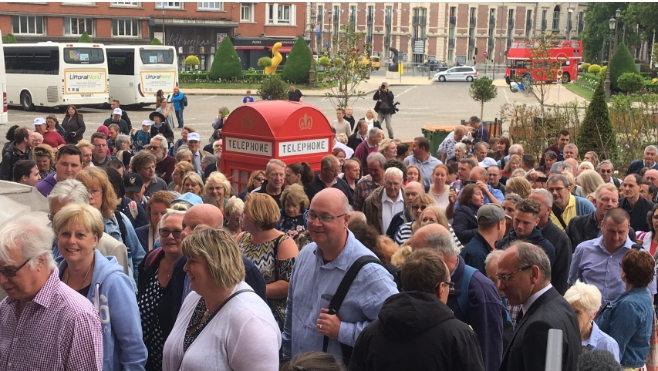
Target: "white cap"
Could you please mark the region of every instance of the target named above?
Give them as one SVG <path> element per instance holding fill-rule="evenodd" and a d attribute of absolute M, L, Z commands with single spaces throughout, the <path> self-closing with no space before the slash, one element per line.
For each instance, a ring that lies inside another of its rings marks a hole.
<path fill-rule="evenodd" d="M 39 117 L 34 119 L 34 125 L 44 125 L 46 124 L 46 120 L 43 118 Z"/>
<path fill-rule="evenodd" d="M 113 111 L 113 115 L 115 114 L 122 115 L 123 111 L 119 108 L 115 108 Z"/>
<path fill-rule="evenodd" d="M 200 143 L 200 137 L 199 133 L 193 132 L 194 133 L 189 133 L 187 136 L 187 141 L 199 141 Z"/>
<path fill-rule="evenodd" d="M 142 122 L 142 126 L 151 126 L 152 124 L 153 123 L 149 120 L 145 120 L 143 121 Z"/>
<path fill-rule="evenodd" d="M 484 157 L 486 158 L 481 162 L 478 165 L 481 167 L 485 168 L 485 169 L 491 166 L 497 166 L 497 161 L 492 158 L 488 157 Z"/>

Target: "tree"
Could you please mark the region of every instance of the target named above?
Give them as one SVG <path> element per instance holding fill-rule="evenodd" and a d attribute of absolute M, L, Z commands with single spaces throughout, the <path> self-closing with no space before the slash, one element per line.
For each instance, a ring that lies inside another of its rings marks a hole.
<path fill-rule="evenodd" d="M 531 58 L 533 64 L 529 70 L 532 76 L 536 77 L 537 80 L 532 83 L 532 88 L 538 99 L 541 107 L 542 117 L 546 117 L 545 110 L 545 104 L 548 98 L 550 90 L 549 83 L 558 80 L 558 72 L 561 67 L 561 63 L 550 49 L 556 43 L 550 35 L 542 35 L 543 40 L 538 39 L 529 41 L 529 47 Z"/>
<path fill-rule="evenodd" d="M 78 41 L 80 43 L 93 43 L 93 41 L 86 31 L 84 31 L 82 35 L 80 37 Z"/>
<path fill-rule="evenodd" d="M 154 38 L 150 43 L 150 45 L 163 45 L 161 41 L 157 38 Z"/>
<path fill-rule="evenodd" d="M 15 37 L 12 33 L 9 33 L 2 37 L 2 40 L 5 45 L 6 44 L 18 43 L 18 42 Z"/>
<path fill-rule="evenodd" d="M 291 50 L 285 63 L 282 76 L 283 76 L 284 80 L 294 83 L 307 83 L 309 80 L 309 72 L 312 60 L 312 54 L 310 49 L 303 37 L 299 37 Z"/>
<path fill-rule="evenodd" d="M 635 29 L 636 24 L 640 25 L 639 29 L 642 31 L 642 39 L 648 41 L 651 45 L 653 34 L 652 30 L 658 30 L 658 3 L 652 2 L 637 2 L 639 3 L 632 2 L 628 4 L 627 11 L 622 13 L 622 17 L 629 26 L 625 28 L 627 35 L 623 41 L 630 45 L 637 45 L 639 39 L 637 40 L 628 38 L 628 32 L 630 28 Z M 621 3 L 612 3 L 616 5 Z M 589 10 L 589 2 L 588 4 L 588 12 Z"/>
<path fill-rule="evenodd" d="M 493 99 L 497 97 L 497 87 L 493 85 L 493 81 L 487 77 L 480 77 L 472 82 L 469 90 L 469 94 L 472 99 L 481 103 L 481 111 L 480 118 L 483 118 L 483 113 L 484 103 L 488 102 Z"/>
<path fill-rule="evenodd" d="M 270 67 L 272 63 L 272 61 L 270 57 L 264 56 L 266 57 L 262 57 L 258 60 L 257 65 L 262 68 Z"/>
<path fill-rule="evenodd" d="M 624 43 L 621 43 L 616 49 L 610 62 L 610 70 L 611 90 L 615 91 L 619 90 L 617 83 L 618 79 L 622 74 L 627 72 L 632 73 L 639 74 L 639 72 L 632 56 L 630 52 Z"/>
<path fill-rule="evenodd" d="M 222 41 L 217 49 L 215 57 L 209 73 L 209 77 L 214 80 L 220 79 L 224 80 L 229 79 L 240 78 L 242 75 L 242 65 L 235 49 L 229 37 L 224 37 Z"/>
<path fill-rule="evenodd" d="M 641 75 L 634 73 L 630 73 L 626 72 L 621 75 L 617 80 L 617 84 L 620 90 L 625 91 L 628 95 L 632 93 L 636 93 L 642 89 L 644 85 L 644 80 Z"/>
<path fill-rule="evenodd" d="M 261 97 L 264 100 L 286 100 L 288 97 L 288 85 L 283 81 L 279 75 L 273 74 L 269 74 L 271 75 L 266 75 L 261 85 L 261 88 L 257 91 L 257 95 Z"/>
<path fill-rule="evenodd" d="M 584 153 L 589 151 L 593 151 L 598 154 L 601 159 L 609 159 L 614 161 L 617 156 L 617 146 L 615 133 L 612 126 L 608 107 L 606 100 L 603 80 L 601 80 L 594 93 L 591 101 L 586 111 L 586 114 L 577 136 L 577 140 L 579 152 Z"/>
<path fill-rule="evenodd" d="M 641 4 L 610 2 L 588 2 L 584 18 L 586 26 L 580 35 L 583 43 L 583 51 L 585 60 L 589 62 L 596 62 L 600 64 L 604 61 L 611 59 L 608 55 L 610 36 L 609 22 L 610 18 L 614 17 L 617 9 L 622 11 L 620 19 L 616 26 L 619 31 L 626 30 L 622 32 L 617 32 L 617 37 L 629 45 L 636 45 L 640 40 L 640 36 L 635 30 L 635 24 L 641 22 L 634 22 L 631 18 L 631 8 Z M 624 29 L 624 24 L 628 25 Z"/>
<path fill-rule="evenodd" d="M 357 90 L 360 82 L 369 80 L 372 69 L 370 65 L 358 63 L 361 59 L 371 54 L 372 49 L 372 45 L 368 44 L 364 45 L 362 41 L 365 37 L 365 32 L 356 32 L 354 24 L 342 25 L 339 35 L 333 37 L 333 45 L 332 54 L 324 53 L 330 60 L 330 64 L 325 67 L 325 80 L 331 83 L 329 92 L 324 94 L 334 107 L 346 107 L 352 105 L 351 103 L 365 96 L 365 92 Z"/>
<path fill-rule="evenodd" d="M 184 63 L 186 67 L 190 67 L 190 69 L 194 69 L 194 67 L 199 65 L 200 63 L 200 61 L 198 57 L 194 55 L 188 55 L 190 56 L 186 57 Z"/>

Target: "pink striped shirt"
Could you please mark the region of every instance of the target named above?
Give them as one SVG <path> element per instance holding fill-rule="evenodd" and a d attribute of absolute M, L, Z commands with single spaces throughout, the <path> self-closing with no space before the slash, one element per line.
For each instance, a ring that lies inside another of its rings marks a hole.
<path fill-rule="evenodd" d="M 63 370 L 98 371 L 102 370 L 103 350 L 101 325 L 98 315 L 90 301 L 60 281 L 56 267 L 46 282 L 33 300 L 27 302 L 22 312 L 18 313 L 18 301 L 8 297 L 0 303 L 0 364 L 1 370 Z"/>

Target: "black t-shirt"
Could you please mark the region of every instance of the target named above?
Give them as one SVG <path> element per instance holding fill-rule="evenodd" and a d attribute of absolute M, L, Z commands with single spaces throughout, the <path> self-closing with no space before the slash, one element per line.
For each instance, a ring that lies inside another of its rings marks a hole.
<path fill-rule="evenodd" d="M 299 102 L 301 98 L 303 95 L 301 91 L 296 89 L 294 92 L 292 90 L 288 92 L 288 100 L 290 101 L 294 101 Z"/>

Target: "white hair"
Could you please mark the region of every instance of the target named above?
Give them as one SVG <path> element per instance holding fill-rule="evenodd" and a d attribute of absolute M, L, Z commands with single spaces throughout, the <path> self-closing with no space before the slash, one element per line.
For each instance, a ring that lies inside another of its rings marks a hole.
<path fill-rule="evenodd" d="M 391 174 L 393 175 L 397 175 L 402 180 L 404 179 L 402 170 L 396 167 L 390 167 L 385 170 L 384 178 L 386 178 L 386 176 Z"/>
<path fill-rule="evenodd" d="M 432 248 L 437 250 L 446 256 L 455 256 L 459 254 L 459 251 L 455 245 L 455 241 L 450 232 L 445 233 L 432 233 L 428 234 L 423 242 L 425 247 Z"/>
<path fill-rule="evenodd" d="M 0 260 L 8 265 L 20 266 L 24 262 L 29 259 L 28 266 L 32 269 L 38 264 L 38 260 L 33 258 L 43 255 L 48 266 L 53 270 L 56 266 L 52 252 L 52 246 L 55 235 L 51 228 L 44 225 L 34 224 L 34 220 L 38 220 L 38 216 L 29 214 L 24 217 L 14 221 L 8 222 L 0 231 Z M 10 256 L 9 250 L 15 250 L 19 249 L 21 253 L 21 261 L 14 261 Z"/>
<path fill-rule="evenodd" d="M 155 135 L 151 140 L 151 145 L 154 139 L 155 140 L 160 140 L 160 147 L 165 149 L 168 148 L 168 142 L 166 138 L 164 136 L 160 135 Z"/>
<path fill-rule="evenodd" d="M 56 184 L 47 198 L 49 205 L 54 199 L 61 203 L 85 204 L 89 203 L 88 191 L 82 182 L 75 179 L 66 179 L 68 180 L 61 181 Z"/>
<path fill-rule="evenodd" d="M 508 151 L 510 155 L 514 154 L 518 154 L 520 150 L 523 150 L 523 147 L 519 144 L 515 144 L 511 146 L 510 147 Z"/>
<path fill-rule="evenodd" d="M 553 204 L 553 197 L 551 193 L 548 190 L 544 189 L 534 189 L 531 191 L 531 195 L 536 194 L 542 196 L 544 200 L 544 204 L 550 208 Z"/>
<path fill-rule="evenodd" d="M 582 161 L 579 166 L 579 170 L 582 166 L 586 166 L 586 167 L 591 170 L 595 170 L 595 169 L 592 163 L 588 161 Z"/>
<path fill-rule="evenodd" d="M 176 210 L 170 210 L 164 215 L 162 217 L 158 225 L 158 229 L 163 228 L 164 224 L 165 221 L 170 217 L 174 215 L 178 215 L 182 216 L 186 215 L 184 211 Z"/>

